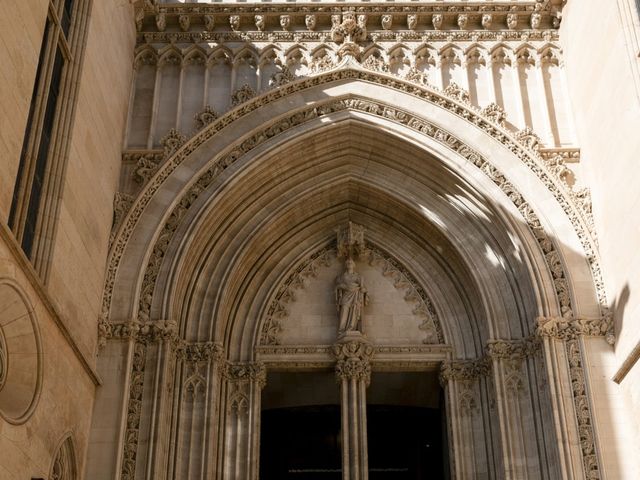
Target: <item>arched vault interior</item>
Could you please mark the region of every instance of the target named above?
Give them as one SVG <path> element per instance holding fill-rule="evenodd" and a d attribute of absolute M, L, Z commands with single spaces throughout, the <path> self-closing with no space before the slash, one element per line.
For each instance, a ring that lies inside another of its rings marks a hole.
<path fill-rule="evenodd" d="M 288 273 L 307 257 L 335 240 L 335 230 L 350 221 L 365 227 L 367 241 L 386 252 L 412 273 L 431 299 L 439 316 L 446 342 L 454 348 L 456 358 L 480 357 L 489 338 L 521 338 L 533 332 L 533 320 L 540 313 L 538 281 L 531 273 L 526 227 L 495 198 L 505 194 L 481 178 L 464 178 L 456 167 L 404 135 L 352 115 L 341 115 L 294 135 L 234 164 L 195 201 L 175 233 L 156 285 L 151 317 L 179 319 L 181 333 L 187 341 L 216 341 L 222 343 L 232 359 L 250 360 L 269 300 Z"/>

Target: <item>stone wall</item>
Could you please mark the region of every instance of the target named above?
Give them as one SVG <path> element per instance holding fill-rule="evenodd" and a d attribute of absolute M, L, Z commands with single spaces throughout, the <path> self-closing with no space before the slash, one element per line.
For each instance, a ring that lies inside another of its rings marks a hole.
<path fill-rule="evenodd" d="M 16 3 L 10 14 L 2 15 L 0 19 L 0 65 L 0 81 L 2 85 L 0 92 L 0 147 L 2 154 L 0 158 L 0 218 L 4 224 L 8 219 L 14 185 L 17 173 L 24 134 L 31 99 L 47 12 L 48 0 L 24 0 Z"/>
<path fill-rule="evenodd" d="M 604 426 L 601 441 L 604 446 L 617 442 L 621 470 L 609 472 L 610 478 L 637 478 L 639 474 L 634 455 L 623 455 L 624 445 L 633 444 L 633 431 L 629 432 L 622 418 L 624 409 L 634 408 L 611 399 L 615 385 L 603 381 L 615 377 L 632 396 L 636 412 L 640 409 L 640 364 L 632 353 L 640 341 L 640 269 L 638 213 L 640 206 L 640 191 L 637 187 L 638 155 L 640 148 L 640 105 L 637 74 L 638 46 L 632 42 L 634 25 L 637 21 L 634 1 L 620 0 L 603 2 L 596 0 L 571 0 L 565 7 L 561 29 L 561 42 L 563 47 L 568 84 L 587 183 L 592 189 L 593 207 L 609 301 L 614 305 L 616 336 L 615 359 L 609 359 L 604 351 L 594 356 L 600 368 L 591 374 L 600 379 L 593 383 L 597 401 L 603 412 L 608 408 L 608 426 Z"/>
<path fill-rule="evenodd" d="M 73 60 L 82 62 L 77 107 L 70 131 L 71 147 L 66 169 L 55 173 L 64 178 L 61 205 L 56 223 L 53 251 L 47 280 L 39 276 L 21 250 L 8 226 L 8 219 L 48 7 L 48 0 L 29 0 L 16 3 L 11 12 L 0 19 L 0 58 L 2 62 L 0 98 L 0 265 L 0 322 L 7 345 L 9 377 L 0 397 L 0 478 L 50 478 L 57 452 L 75 459 L 73 469 L 79 476 L 84 468 L 96 386 L 101 383 L 94 369 L 98 318 L 115 192 L 119 171 L 121 147 L 129 95 L 134 34 L 133 7 L 129 2 L 97 0 L 93 2 L 89 19 L 85 57 Z M 34 328 L 26 337 L 14 329 L 13 309 L 15 294 L 4 295 L 5 291 L 20 292 Z M 33 408 L 20 418 L 11 415 L 33 400 Z M 37 358 L 33 368 L 21 369 L 27 356 Z M 26 395 L 19 384 L 22 378 L 30 386 Z M 64 449 L 59 448 L 70 433 L 71 440 Z M 20 408 L 11 407 L 18 401 Z"/>
<path fill-rule="evenodd" d="M 75 120 L 71 133 L 72 141 L 67 167 L 53 256 L 49 278 L 49 290 L 85 353 L 92 356 L 95 349 L 97 321 L 100 310 L 106 259 L 113 213 L 113 200 L 116 189 L 121 155 L 121 145 L 129 96 L 132 66 L 131 52 L 134 44 L 133 8 L 129 5 L 113 1 L 95 1 L 93 5 Z"/>

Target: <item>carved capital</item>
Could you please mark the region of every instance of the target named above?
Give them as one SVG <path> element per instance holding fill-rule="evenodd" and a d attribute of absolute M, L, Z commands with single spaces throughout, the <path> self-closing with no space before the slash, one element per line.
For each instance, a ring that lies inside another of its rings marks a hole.
<path fill-rule="evenodd" d="M 223 376 L 228 382 L 245 384 L 254 383 L 261 389 L 266 385 L 266 369 L 264 364 L 260 362 L 255 362 L 251 363 L 227 363 L 223 372 Z"/>
<path fill-rule="evenodd" d="M 188 362 L 208 362 L 221 363 L 225 357 L 225 352 L 223 347 L 221 344 L 212 342 L 204 342 L 202 343 L 186 343 L 180 346 L 178 350 L 178 357 Z"/>
<path fill-rule="evenodd" d="M 439 377 L 441 385 L 445 386 L 450 380 L 468 382 L 473 381 L 482 376 L 487 376 L 490 370 L 490 366 L 486 358 L 484 358 L 465 360 L 448 360 L 443 362 L 441 366 Z"/>
<path fill-rule="evenodd" d="M 338 381 L 355 379 L 364 381 L 369 386 L 371 373 L 371 362 L 374 352 L 373 346 L 361 337 L 357 339 L 344 341 L 334 345 L 334 354 L 337 360 L 336 367 L 336 376 Z"/>
<path fill-rule="evenodd" d="M 612 313 L 608 312 L 603 317 L 588 319 L 590 318 L 540 317 L 537 320 L 536 334 L 542 337 L 554 338 L 566 341 L 573 340 L 580 336 L 599 336 L 604 337 L 607 342 L 612 345 L 615 343 L 615 336 L 613 318 Z"/>
<path fill-rule="evenodd" d="M 540 346 L 539 339 L 535 337 L 526 337 L 528 338 L 513 340 L 489 340 L 486 347 L 487 355 L 493 359 L 520 360 L 533 355 L 539 350 Z"/>

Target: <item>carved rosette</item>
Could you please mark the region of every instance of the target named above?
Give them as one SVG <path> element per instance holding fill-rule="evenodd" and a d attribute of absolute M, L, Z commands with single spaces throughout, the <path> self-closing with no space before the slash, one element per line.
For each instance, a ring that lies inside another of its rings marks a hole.
<path fill-rule="evenodd" d="M 333 348 L 336 359 L 336 377 L 339 383 L 345 380 L 353 380 L 364 381 L 368 387 L 371 375 L 371 362 L 374 352 L 374 347 L 362 338 L 358 339 L 350 340 L 336 344 Z"/>

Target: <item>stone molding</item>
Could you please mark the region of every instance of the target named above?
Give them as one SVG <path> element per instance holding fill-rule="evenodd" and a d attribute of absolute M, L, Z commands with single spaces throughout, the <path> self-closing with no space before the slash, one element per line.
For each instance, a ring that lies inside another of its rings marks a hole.
<path fill-rule="evenodd" d="M 218 41 L 223 37 L 239 40 L 260 41 L 280 41 L 287 38 L 297 38 L 302 41 L 333 39 L 340 42 L 346 37 L 351 41 L 378 40 L 389 38 L 401 40 L 432 33 L 449 32 L 461 33 L 496 34 L 505 32 L 536 33 L 543 29 L 554 31 L 559 27 L 561 16 L 561 7 L 545 0 L 517 1 L 513 0 L 496 4 L 492 2 L 478 2 L 462 5 L 451 0 L 442 2 L 396 3 L 387 2 L 366 4 L 358 2 L 343 4 L 260 4 L 258 8 L 254 5 L 230 4 L 156 4 L 147 1 L 139 5 L 136 11 L 136 27 L 139 34 L 138 40 L 150 42 L 160 40 L 177 42 L 197 39 L 201 41 Z M 343 20 L 352 16 L 357 32 L 345 33 L 350 24 Z"/>

